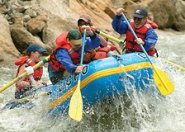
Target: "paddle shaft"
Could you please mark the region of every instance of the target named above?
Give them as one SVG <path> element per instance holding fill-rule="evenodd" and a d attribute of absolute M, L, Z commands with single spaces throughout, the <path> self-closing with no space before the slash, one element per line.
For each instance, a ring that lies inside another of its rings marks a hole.
<path fill-rule="evenodd" d="M 105 33 L 101 31 L 100 30 L 99 34 L 113 41 L 115 41 L 115 42 L 120 44 L 122 41 L 116 38 Z"/>
<path fill-rule="evenodd" d="M 77 121 L 80 121 L 82 119 L 83 107 L 83 102 L 80 89 L 81 78 L 81 74 L 82 74 L 80 71 L 78 78 L 77 87 L 72 96 L 70 101 L 69 108 L 69 116 L 73 119 Z M 84 32 L 82 44 L 81 56 L 80 60 L 80 64 L 82 67 L 83 63 L 84 50 L 85 44 L 86 34 L 86 30 L 85 28 Z"/>
<path fill-rule="evenodd" d="M 27 74 L 27 72 L 25 72 L 23 73 L 11 81 L 7 84 L 0 88 L 0 93 L 7 89 L 7 88 L 11 86 L 19 80 L 26 76 Z M 48 56 L 41 61 L 35 65 L 33 67 L 34 70 L 38 68 L 43 64 L 47 62 L 50 56 Z"/>
<path fill-rule="evenodd" d="M 165 87 L 167 91 L 168 90 L 167 87 L 166 83 L 164 83 L 163 79 L 161 77 L 158 72 L 158 71 L 154 66 L 152 62 L 147 53 L 142 44 L 139 44 L 140 47 L 146 56 L 151 65 L 154 70 L 154 71 L 157 75 Z M 123 14 L 122 14 L 127 24 L 128 24 L 129 28 L 136 39 L 138 38 L 136 34 L 132 28 L 125 15 Z"/>
<path fill-rule="evenodd" d="M 85 44 L 86 34 L 86 30 L 85 28 L 84 32 L 82 46 L 82 48 L 80 62 L 80 66 L 84 65 L 83 64 L 84 52 Z M 78 81 L 81 80 L 81 72 L 80 72 L 78 77 Z"/>

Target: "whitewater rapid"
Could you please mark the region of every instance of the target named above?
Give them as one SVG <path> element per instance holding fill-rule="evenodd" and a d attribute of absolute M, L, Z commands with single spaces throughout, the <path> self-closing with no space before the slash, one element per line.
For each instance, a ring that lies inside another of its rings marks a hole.
<path fill-rule="evenodd" d="M 175 132 L 185 131 L 185 86 L 185 72 L 178 69 L 162 62 L 168 70 L 167 72 L 172 80 L 175 86 L 175 91 L 170 95 L 164 98 L 152 93 L 140 93 L 133 92 L 133 94 L 116 97 L 112 100 L 107 101 L 102 103 L 98 103 L 95 107 L 90 108 L 89 111 L 84 112 L 83 120 L 79 123 L 77 123 L 65 116 L 61 116 L 56 119 L 52 119 L 47 116 L 47 102 L 45 101 L 47 97 L 42 97 L 38 99 L 32 101 L 37 105 L 31 109 L 26 108 L 20 109 L 4 110 L 0 110 L 0 131 L 17 132 L 33 132 L 42 131 L 46 132 L 52 131 L 56 132 L 67 131 L 111 131 L 116 132 L 120 131 L 145 132 L 153 131 L 162 132 L 166 131 Z M 185 46 L 185 34 L 181 32 L 167 31 L 157 31 L 159 38 L 157 46 L 160 57 L 174 62 L 180 65 L 185 66 L 185 56 L 184 52 Z M 0 86 L 4 85 L 14 78 L 15 74 L 15 67 L 0 67 Z M 0 109 L 6 104 L 6 102 L 14 97 L 15 88 L 12 86 L 0 94 L 0 98 L 2 99 L 0 103 Z M 46 66 L 44 69 L 44 79 L 49 83 L 47 71 Z"/>

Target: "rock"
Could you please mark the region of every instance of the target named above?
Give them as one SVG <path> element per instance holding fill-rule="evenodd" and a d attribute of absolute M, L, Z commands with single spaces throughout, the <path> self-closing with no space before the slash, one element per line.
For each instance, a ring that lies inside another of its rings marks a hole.
<path fill-rule="evenodd" d="M 69 31 L 72 28 L 76 28 L 75 24 L 70 22 L 71 21 L 65 20 L 64 19 L 54 16 L 53 15 L 51 20 L 50 18 L 47 23 L 47 25 L 43 30 L 42 38 L 43 42 L 47 44 L 48 45 L 53 48 L 55 45 L 55 41 L 58 36 L 63 32 L 65 31 Z"/>
<path fill-rule="evenodd" d="M 110 16 L 109 16 L 105 13 L 105 9 L 108 7 L 111 7 L 112 3 L 112 1 L 110 0 L 103 1 L 101 0 L 94 0 L 93 4 L 87 0 L 85 0 L 81 3 L 77 1 L 70 0 L 69 6 L 70 4 L 70 9 L 79 15 L 84 15 L 82 14 L 89 15 L 91 17 L 93 24 L 97 27 L 101 29 L 105 29 L 113 31 L 112 26 L 111 28 L 111 24 L 112 20 Z"/>
<path fill-rule="evenodd" d="M 177 31 L 185 30 L 185 12 L 184 14 L 185 10 L 185 7 L 184 9 L 185 5 L 185 1 L 181 1 L 183 0 L 179 1 L 176 1 L 175 6 L 176 8 L 174 21 L 175 25 L 174 23 L 174 29 L 179 30 Z"/>
<path fill-rule="evenodd" d="M 19 55 L 19 53 L 16 48 L 12 41 L 10 34 L 10 31 L 8 22 L 0 13 L 0 25 L 1 29 L 0 36 L 0 45 L 1 43 L 0 50 L 0 54 L 1 52 L 0 59 L 2 63 L 2 61 L 8 63 L 8 61 L 12 61 L 18 57 Z"/>
<path fill-rule="evenodd" d="M 19 17 L 13 16 L 15 17 L 11 17 L 13 18 L 11 19 L 13 23 L 14 24 L 18 26 L 22 26 L 23 24 L 23 20 L 22 16 L 17 16 Z"/>
<path fill-rule="evenodd" d="M 158 0 L 154 1 L 151 3 L 150 10 L 153 14 L 154 18 L 154 21 L 160 26 L 158 27 L 162 29 L 171 27 L 174 23 L 174 11 L 176 10 L 174 4 L 170 1 L 172 0 Z M 166 4 L 163 4 L 164 3 Z"/>
<path fill-rule="evenodd" d="M 114 10 L 109 7 L 106 7 L 104 11 L 105 13 L 113 19 L 115 15 L 115 14 Z"/>
<path fill-rule="evenodd" d="M 23 1 L 33 1 L 31 0 L 20 0 Z"/>
<path fill-rule="evenodd" d="M 6 14 L 7 12 L 6 6 L 2 5 L 0 5 L 1 9 L 0 7 L 0 14 Z"/>
<path fill-rule="evenodd" d="M 23 14 L 28 15 L 32 18 L 35 18 L 38 14 L 36 11 L 30 8 L 28 8 L 25 12 L 25 13 Z"/>
<path fill-rule="evenodd" d="M 1 5 L 5 4 L 6 0 L 0 0 L 0 3 Z"/>
<path fill-rule="evenodd" d="M 27 24 L 28 31 L 29 31 L 33 34 L 37 34 L 42 32 L 43 28 L 46 26 L 46 21 L 47 23 L 46 17 L 42 16 L 36 16 L 38 17 L 29 20 Z"/>
<path fill-rule="evenodd" d="M 38 43 L 42 46 L 50 50 L 55 46 L 55 40 L 63 31 L 67 31 L 73 28 L 77 28 L 77 21 L 80 15 L 84 14 L 90 16 L 94 25 L 98 28 L 103 31 L 108 31 L 108 33 L 113 35 L 118 36 L 112 28 L 111 23 L 112 19 L 115 15 L 115 10 L 120 7 L 124 8 L 128 11 L 126 15 L 128 18 L 132 18 L 133 11 L 140 7 L 147 7 L 151 18 L 158 24 L 160 29 L 171 28 L 180 31 L 185 29 L 185 1 L 183 0 L 124 0 L 125 1 L 117 0 L 108 0 L 104 1 L 100 0 L 62 0 L 49 0 L 51 1 L 45 0 L 0 0 L 0 13 L 4 15 L 6 19 L 2 18 L 0 25 L 1 26 L 0 41 L 3 44 L 0 48 L 0 52 L 3 52 L 2 56 L 0 56 L 0 61 L 4 60 L 3 57 L 6 57 L 7 53 L 14 56 L 18 56 L 18 52 L 15 47 L 16 46 L 21 53 L 28 46 L 29 42 L 34 42 Z M 7 34 L 10 33 L 8 25 L 6 18 L 11 26 L 11 36 Z M 12 35 L 13 43 L 11 37 Z M 6 37 L 4 36 L 6 33 Z"/>
<path fill-rule="evenodd" d="M 22 26 L 14 24 L 14 25 L 11 26 L 11 35 L 14 43 L 16 47 L 20 53 L 24 53 L 22 52 L 27 48 L 30 43 L 36 43 L 42 46 L 43 45 L 45 45 L 42 42 L 42 41 L 35 37 Z"/>
<path fill-rule="evenodd" d="M 27 22 L 32 18 L 28 15 L 24 15 L 23 17 L 23 21 L 26 22 Z"/>

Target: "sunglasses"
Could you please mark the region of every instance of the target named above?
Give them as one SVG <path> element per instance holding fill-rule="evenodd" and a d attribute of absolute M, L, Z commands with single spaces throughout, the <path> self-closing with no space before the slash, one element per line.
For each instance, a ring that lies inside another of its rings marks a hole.
<path fill-rule="evenodd" d="M 134 17 L 134 21 L 141 21 L 142 19 L 143 18 Z"/>

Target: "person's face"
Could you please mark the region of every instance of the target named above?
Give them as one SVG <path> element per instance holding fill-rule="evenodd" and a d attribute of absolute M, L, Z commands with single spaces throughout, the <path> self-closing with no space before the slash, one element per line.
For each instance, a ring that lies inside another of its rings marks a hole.
<path fill-rule="evenodd" d="M 32 55 L 35 63 L 40 62 L 42 58 L 42 53 L 37 51 L 36 52 L 32 52 Z"/>
<path fill-rule="evenodd" d="M 133 20 L 134 18 L 134 23 L 136 28 L 140 28 L 141 27 L 146 23 L 147 18 L 146 17 L 142 18 L 140 18 L 134 17 Z"/>
<path fill-rule="evenodd" d="M 80 49 L 81 47 L 81 45 L 73 45 L 72 43 L 72 49 L 76 51 Z"/>
<path fill-rule="evenodd" d="M 78 43 L 76 42 L 77 44 L 74 44 L 74 42 L 69 40 L 70 41 L 73 50 L 77 51 L 78 50 L 81 48 L 82 45 L 81 45 L 81 42 L 80 41 Z M 78 44 L 79 43 L 79 44 Z"/>
<path fill-rule="evenodd" d="M 85 25 L 86 26 L 90 26 L 90 24 L 82 20 L 81 19 L 78 23 L 79 30 L 82 34 L 84 31 L 85 30 L 81 27 Z"/>

